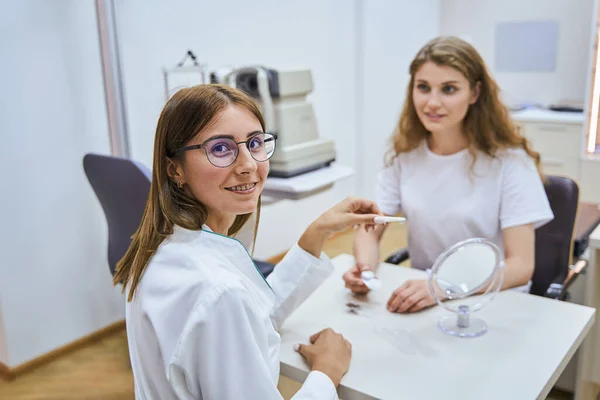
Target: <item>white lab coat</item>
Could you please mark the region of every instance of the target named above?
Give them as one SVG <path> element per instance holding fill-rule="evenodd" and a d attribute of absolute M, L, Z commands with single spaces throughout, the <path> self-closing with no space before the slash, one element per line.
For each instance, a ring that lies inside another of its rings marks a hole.
<path fill-rule="evenodd" d="M 192 231 L 176 226 L 173 233 L 159 247 L 149 264 L 137 288 L 133 300 L 126 305 L 127 334 L 134 378 L 136 399 L 153 400 L 188 399 L 219 400 L 249 399 L 266 400 L 282 399 L 277 387 L 279 377 L 280 337 L 276 330 L 283 322 L 323 281 L 334 270 L 330 260 L 323 254 L 319 260 L 295 245 L 265 280 L 256 268 L 244 246 L 237 240 L 214 233 L 205 225 L 201 231 Z M 312 371 L 293 400 L 324 399 L 337 399 L 336 389 L 329 377 L 318 371 Z"/>

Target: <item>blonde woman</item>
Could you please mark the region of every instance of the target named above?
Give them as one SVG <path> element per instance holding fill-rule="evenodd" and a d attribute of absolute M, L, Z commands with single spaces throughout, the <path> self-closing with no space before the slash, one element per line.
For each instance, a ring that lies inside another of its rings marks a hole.
<path fill-rule="evenodd" d="M 506 265 L 503 289 L 527 285 L 534 271 L 534 229 L 553 219 L 539 169 L 540 157 L 520 134 L 510 119 L 508 111 L 500 102 L 498 86 L 490 76 L 482 58 L 470 44 L 455 37 L 438 37 L 425 45 L 417 54 L 410 66 L 410 80 L 406 94 L 406 100 L 392 142 L 392 149 L 384 170 L 379 173 L 376 190 L 376 202 L 385 214 L 392 215 L 402 212 L 409 222 L 408 245 L 412 267 L 424 270 L 431 267 L 438 256 L 448 247 L 467 238 L 482 237 L 493 241 L 504 253 Z M 360 279 L 361 270 L 375 269 L 380 259 L 378 244 L 386 228 L 379 225 L 373 232 L 357 232 L 354 243 L 355 266 L 344 275 L 346 286 L 356 293 L 365 293 L 369 290 Z M 410 280 L 394 291 L 387 304 L 390 312 L 415 312 L 436 303 L 427 292 L 425 280 Z"/>
<path fill-rule="evenodd" d="M 321 251 L 324 241 L 333 233 L 361 223 L 371 230 L 374 217 L 382 214 L 373 202 L 360 199 L 347 199 L 324 213 L 309 226 L 297 243 L 266 279 L 255 266 L 244 246 L 233 237 L 260 207 L 260 197 L 269 169 L 269 159 L 275 150 L 276 136 L 264 131 L 264 122 L 256 103 L 242 92 L 222 85 L 203 85 L 179 91 L 165 104 L 156 130 L 151 188 L 143 219 L 126 254 L 118 265 L 114 283 L 123 283 L 127 296 L 126 313 L 127 333 L 137 399 L 197 399 L 224 400 L 243 399 L 280 400 L 278 389 L 280 337 L 277 330 L 285 319 L 332 271 L 332 264 Z M 328 328 L 316 333 L 297 349 L 312 366 L 312 371 L 293 399 L 337 399 L 336 387 L 350 366 L 351 346 L 341 335 Z"/>

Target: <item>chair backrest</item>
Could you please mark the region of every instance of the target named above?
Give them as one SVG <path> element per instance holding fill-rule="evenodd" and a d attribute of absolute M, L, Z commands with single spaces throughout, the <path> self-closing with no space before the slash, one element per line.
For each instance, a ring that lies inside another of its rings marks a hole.
<path fill-rule="evenodd" d="M 566 177 L 556 176 L 546 176 L 545 190 L 552 210 L 554 214 L 554 219 L 536 230 L 535 235 L 535 266 L 530 293 L 543 296 L 551 283 L 557 279 L 564 280 L 567 276 L 572 259 L 573 249 L 573 236 L 579 200 L 579 188 L 576 182 Z"/>
<path fill-rule="evenodd" d="M 114 275 L 117 262 L 123 257 L 131 242 L 131 237 L 140 224 L 150 189 L 151 175 L 150 171 L 141 164 L 131 160 L 109 156 L 94 154 L 86 154 L 83 159 L 83 165 L 85 173 L 104 211 L 108 226 L 108 258 L 110 273 Z"/>

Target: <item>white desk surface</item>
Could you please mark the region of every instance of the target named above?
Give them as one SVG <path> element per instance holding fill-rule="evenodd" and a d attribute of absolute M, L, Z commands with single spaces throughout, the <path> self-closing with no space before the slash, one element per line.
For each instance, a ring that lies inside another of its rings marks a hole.
<path fill-rule="evenodd" d="M 542 109 L 527 109 L 520 111 L 514 111 L 510 113 L 513 120 L 524 122 L 558 123 L 577 124 L 581 124 L 585 122 L 585 113 L 569 112 L 561 112 Z"/>
<path fill-rule="evenodd" d="M 476 314 L 487 322 L 489 330 L 483 337 L 469 339 L 452 337 L 441 332 L 436 325 L 439 317 L 451 313 L 438 306 L 420 313 L 406 315 L 389 313 L 385 306 L 391 292 L 406 280 L 425 278 L 424 271 L 384 264 L 380 265 L 379 274 L 382 279 L 382 287 L 359 301 L 343 287 L 342 275 L 354 262 L 352 256 L 344 254 L 334 258 L 335 271 L 290 317 L 281 329 L 281 374 L 302 383 L 309 372 L 308 364 L 293 349 L 294 343 L 307 343 L 309 336 L 328 326 L 343 334 L 353 345 L 353 355 L 350 370 L 342 380 L 338 392 L 342 400 L 373 399 L 487 399 L 544 399 L 546 395 L 589 330 L 594 318 L 594 309 L 587 307 L 509 291 L 501 292 L 494 300 Z M 376 333 L 376 327 L 393 328 L 400 332 L 400 341 L 394 345 Z M 364 316 L 347 313 L 345 304 L 349 301 L 358 302 L 372 315 Z"/>

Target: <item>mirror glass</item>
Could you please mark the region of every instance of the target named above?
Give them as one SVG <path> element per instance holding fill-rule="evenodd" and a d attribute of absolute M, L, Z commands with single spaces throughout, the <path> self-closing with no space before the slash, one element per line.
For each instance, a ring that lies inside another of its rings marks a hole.
<path fill-rule="evenodd" d="M 462 297 L 477 293 L 488 286 L 494 275 L 495 268 L 498 262 L 497 253 L 492 247 L 483 242 L 471 242 L 457 248 L 451 252 L 442 260 L 437 268 L 437 281 L 439 288 L 443 291 L 450 297 Z"/>

